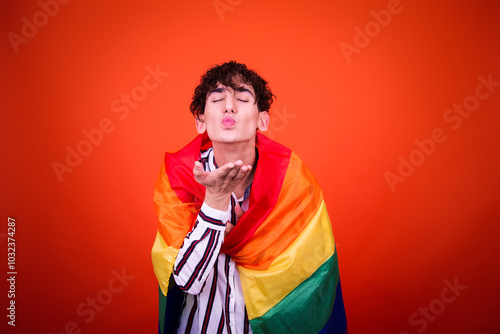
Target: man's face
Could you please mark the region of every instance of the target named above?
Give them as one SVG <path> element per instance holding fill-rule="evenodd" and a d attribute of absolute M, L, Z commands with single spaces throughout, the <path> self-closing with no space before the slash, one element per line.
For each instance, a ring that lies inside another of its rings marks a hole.
<path fill-rule="evenodd" d="M 216 89 L 214 89 L 207 94 L 205 109 L 204 114 L 200 115 L 201 122 L 197 120 L 196 124 L 198 132 L 202 133 L 206 130 L 210 139 L 215 143 L 241 143 L 245 142 L 254 143 L 257 129 L 266 130 L 269 122 L 269 117 L 267 111 L 259 112 L 257 104 L 255 102 L 255 93 L 253 87 L 244 83 L 240 80 L 236 80 L 236 90 L 234 90 L 219 83 Z"/>

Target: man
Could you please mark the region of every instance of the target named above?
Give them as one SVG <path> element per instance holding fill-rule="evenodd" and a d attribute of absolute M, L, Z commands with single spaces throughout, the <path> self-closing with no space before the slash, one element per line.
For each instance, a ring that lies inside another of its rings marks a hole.
<path fill-rule="evenodd" d="M 338 271 L 337 256 L 330 223 L 320 187 L 308 169 L 291 150 L 269 139 L 260 133 L 266 131 L 270 122 L 269 111 L 274 96 L 265 80 L 244 65 L 232 61 L 211 68 L 201 79 L 200 85 L 196 88 L 191 107 L 199 136 L 178 152 L 166 154 L 155 188 L 154 200 L 159 219 L 158 232 L 152 251 L 153 263 L 160 288 L 160 308 L 159 333 L 346 333 L 347 329 Z"/>

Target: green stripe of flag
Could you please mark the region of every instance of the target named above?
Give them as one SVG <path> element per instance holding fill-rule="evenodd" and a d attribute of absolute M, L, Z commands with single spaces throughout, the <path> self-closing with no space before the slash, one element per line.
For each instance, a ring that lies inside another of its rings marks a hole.
<path fill-rule="evenodd" d="M 254 319 L 250 321 L 253 333 L 316 333 L 321 330 L 328 320 L 332 312 L 335 298 L 336 288 L 339 281 L 339 277 L 337 253 L 336 252 L 326 261 L 307 279 L 291 292 L 276 305 L 262 316 Z"/>

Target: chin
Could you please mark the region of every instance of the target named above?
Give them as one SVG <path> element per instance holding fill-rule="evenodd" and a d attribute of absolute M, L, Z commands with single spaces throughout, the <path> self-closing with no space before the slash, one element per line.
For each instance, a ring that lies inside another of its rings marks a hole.
<path fill-rule="evenodd" d="M 212 142 L 216 141 L 217 142 L 228 144 L 235 143 L 239 143 L 251 141 L 254 138 L 246 138 L 239 136 L 217 136 L 216 138 L 212 139 Z"/>
<path fill-rule="evenodd" d="M 212 133 L 209 132 L 208 135 L 212 142 L 217 142 L 230 144 L 231 143 L 238 143 L 247 142 L 253 140 L 255 140 L 256 136 L 256 132 L 251 134 L 245 134 L 240 131 L 236 131 L 234 130 L 219 131 Z"/>

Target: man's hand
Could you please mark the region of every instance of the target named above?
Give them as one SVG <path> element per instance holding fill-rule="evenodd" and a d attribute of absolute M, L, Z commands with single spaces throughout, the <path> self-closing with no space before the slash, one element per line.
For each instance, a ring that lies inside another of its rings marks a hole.
<path fill-rule="evenodd" d="M 244 165 L 242 161 L 240 160 L 233 163 L 228 163 L 211 172 L 204 171 L 201 162 L 195 161 L 193 172 L 195 180 L 206 188 L 205 202 L 211 207 L 218 210 L 225 211 L 227 210 L 230 200 L 231 194 L 235 189 L 250 173 L 252 169 L 252 165 Z"/>

